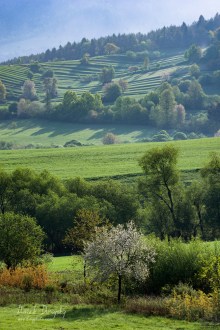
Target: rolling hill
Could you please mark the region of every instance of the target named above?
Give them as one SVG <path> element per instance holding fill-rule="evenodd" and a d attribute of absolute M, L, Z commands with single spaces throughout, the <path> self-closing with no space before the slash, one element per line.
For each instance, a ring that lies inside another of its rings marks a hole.
<path fill-rule="evenodd" d="M 125 54 L 105 55 L 96 57 L 92 57 L 88 65 L 82 65 L 79 60 L 49 62 L 41 64 L 42 70 L 52 69 L 58 81 L 58 97 L 53 101 L 60 101 L 67 90 L 73 90 L 80 95 L 83 91 L 88 91 L 92 93 L 102 93 L 102 84 L 97 80 L 90 82 L 83 82 L 83 78 L 98 75 L 101 71 L 103 67 L 111 65 L 115 68 L 115 81 L 122 79 L 128 81 L 128 89 L 124 95 L 133 96 L 137 98 L 143 97 L 148 92 L 154 89 L 160 85 L 165 76 L 170 76 L 185 77 L 188 73 L 188 65 L 184 57 L 184 51 L 177 51 L 170 53 L 165 53 L 159 58 L 150 62 L 149 70 L 146 71 L 142 70 L 143 60 L 135 61 L 131 60 Z M 0 79 L 5 85 L 8 92 L 13 92 L 15 97 L 19 97 L 22 93 L 21 89 L 23 85 L 24 81 L 28 79 L 29 65 L 0 65 Z M 37 93 L 40 100 L 44 99 L 43 82 L 40 74 L 35 72 L 33 79 L 36 85 Z M 130 72 L 128 68 L 132 66 L 137 66 L 138 70 L 134 73 Z"/>

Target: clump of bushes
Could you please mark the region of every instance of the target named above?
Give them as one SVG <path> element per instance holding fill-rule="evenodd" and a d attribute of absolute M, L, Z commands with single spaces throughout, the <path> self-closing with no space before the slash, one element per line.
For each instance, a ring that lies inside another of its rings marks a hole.
<path fill-rule="evenodd" d="M 5 268 L 1 270 L 0 275 L 0 286 L 4 286 L 15 287 L 23 289 L 26 291 L 30 291 L 32 289 L 44 289 L 47 285 L 51 284 L 51 279 L 44 265 L 37 265 L 39 266 L 19 267 L 18 267 L 14 269 L 9 269 Z"/>
<path fill-rule="evenodd" d="M 181 132 L 177 132 L 173 135 L 173 139 L 176 140 L 187 140 L 187 135 L 185 133 Z"/>
<path fill-rule="evenodd" d="M 152 140 L 151 138 L 152 142 L 164 142 L 172 140 L 171 135 L 170 137 L 169 133 L 166 132 L 168 131 L 163 130 L 161 131 L 157 134 L 153 135 Z"/>

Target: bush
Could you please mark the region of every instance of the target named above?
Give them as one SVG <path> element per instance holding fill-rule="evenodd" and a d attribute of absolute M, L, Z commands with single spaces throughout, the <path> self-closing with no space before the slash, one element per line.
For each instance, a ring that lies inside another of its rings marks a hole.
<path fill-rule="evenodd" d="M 82 143 L 76 140 L 70 140 L 72 141 L 67 141 L 64 145 L 64 147 L 69 147 L 82 146 Z"/>
<path fill-rule="evenodd" d="M 181 132 L 178 132 L 174 134 L 173 139 L 176 140 L 187 140 L 187 135 L 185 133 Z"/>
<path fill-rule="evenodd" d="M 116 144 L 117 142 L 117 138 L 115 134 L 111 133 L 107 133 L 103 138 L 102 142 L 104 143 L 102 144 L 108 145 L 112 144 Z"/>
<path fill-rule="evenodd" d="M 156 133 L 152 138 L 152 142 L 164 142 L 172 140 L 172 139 L 168 133 L 164 130 L 160 131 L 157 135 Z"/>
<path fill-rule="evenodd" d="M 113 102 L 122 94 L 122 90 L 121 86 L 117 83 L 112 82 L 105 85 L 103 89 L 104 91 L 103 101 L 106 102 Z"/>
<path fill-rule="evenodd" d="M 197 284 L 197 278 L 196 276 L 199 272 L 202 266 L 200 260 L 198 256 L 202 253 L 204 247 L 202 242 L 196 240 L 189 243 L 185 243 L 178 239 L 171 239 L 171 241 L 161 241 L 158 239 L 154 239 L 152 242 L 155 246 L 157 254 L 156 261 L 151 270 L 151 274 L 145 289 L 149 292 L 160 293 L 166 285 L 169 285 L 171 288 L 176 285 L 180 282 L 190 284 Z"/>
<path fill-rule="evenodd" d="M 165 299 L 156 297 L 148 297 L 144 298 L 138 298 L 128 299 L 125 304 L 124 309 L 126 312 L 143 314 L 147 316 L 153 315 L 162 316 L 167 316 L 168 312 L 168 308 L 165 302 Z"/>
<path fill-rule="evenodd" d="M 0 286 L 4 286 L 15 287 L 23 289 L 26 291 L 30 291 L 32 289 L 42 289 L 44 288 L 51 283 L 51 280 L 47 271 L 45 267 L 41 265 L 33 267 L 18 267 L 13 270 L 14 269 L 8 269 L 4 268 L 0 273 Z"/>
<path fill-rule="evenodd" d="M 0 141 L 0 150 L 10 150 L 15 148 L 15 145 L 13 143 L 4 141 Z"/>

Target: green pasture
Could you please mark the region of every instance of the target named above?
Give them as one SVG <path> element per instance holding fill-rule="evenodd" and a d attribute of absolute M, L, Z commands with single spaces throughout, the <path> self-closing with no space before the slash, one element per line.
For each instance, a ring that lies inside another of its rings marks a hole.
<path fill-rule="evenodd" d="M 50 272 L 60 272 L 78 270 L 83 270 L 83 264 L 82 257 L 77 255 L 73 255 L 75 256 L 60 256 L 54 257 L 47 267 Z"/>
<path fill-rule="evenodd" d="M 11 171 L 18 167 L 29 167 L 39 172 L 45 169 L 63 179 L 71 177 L 98 178 L 104 177 L 121 176 L 136 175 L 142 173 L 142 171 L 138 164 L 138 160 L 151 148 L 164 145 L 164 141 L 159 143 L 141 143 L 95 146 L 76 147 L 72 148 L 23 150 L 0 150 L 0 166 L 6 170 Z M 188 171 L 197 170 L 204 166 L 208 159 L 211 152 L 220 152 L 220 142 L 219 138 L 205 138 L 207 139 L 189 140 L 184 141 L 168 142 L 179 148 L 180 155 L 179 156 L 178 168 L 182 171 Z"/>
<path fill-rule="evenodd" d="M 0 329 L 3 330 L 40 330 L 38 329 L 45 330 L 71 330 L 75 329 L 84 330 L 88 330 L 92 329 L 99 330 L 108 330 L 112 329 L 131 330 L 145 329 L 150 330 L 160 329 L 165 330 L 195 330 L 220 329 L 218 325 L 212 326 L 204 323 L 182 321 L 159 317 L 147 317 L 143 315 L 126 314 L 115 308 L 108 309 L 100 307 L 96 307 L 88 305 L 76 305 L 72 306 L 66 305 L 51 305 L 26 305 L 20 306 L 13 305 L 9 307 L 0 307 Z"/>
<path fill-rule="evenodd" d="M 2 121 L 0 124 L 0 141 L 12 142 L 16 145 L 40 144 L 40 145 L 48 147 L 52 145 L 64 145 L 67 141 L 76 140 L 84 144 L 88 144 L 101 145 L 103 137 L 109 132 L 114 133 L 117 137 L 119 142 L 123 143 L 130 142 L 136 142 L 141 139 L 149 137 L 156 133 L 156 130 L 152 127 L 128 125 L 108 125 L 94 124 L 90 125 L 82 124 L 75 124 L 59 122 L 53 122 L 45 120 L 19 120 L 15 121 Z"/>

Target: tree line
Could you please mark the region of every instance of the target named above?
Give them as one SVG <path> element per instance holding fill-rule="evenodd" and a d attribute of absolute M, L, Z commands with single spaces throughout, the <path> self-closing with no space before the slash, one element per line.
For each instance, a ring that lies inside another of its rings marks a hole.
<path fill-rule="evenodd" d="M 220 25 L 220 15 L 217 13 L 213 18 L 207 20 L 201 15 L 197 21 L 188 26 L 183 22 L 181 26 L 172 25 L 169 27 L 164 27 L 150 32 L 146 34 L 140 33 L 121 34 L 98 38 L 89 40 L 84 38 L 79 43 L 73 42 L 74 43 L 69 42 L 64 46 L 59 46 L 59 48 L 48 49 L 44 52 L 36 55 L 24 56 L 4 62 L 4 64 L 26 64 L 35 61 L 44 62 L 58 60 L 69 60 L 82 59 L 85 63 L 88 56 L 98 56 L 117 52 L 124 53 L 129 50 L 133 51 L 156 50 L 160 49 L 163 50 L 172 49 L 177 47 L 176 44 L 180 48 L 185 48 L 194 43 L 201 45 L 208 45 L 210 41 L 210 31 L 217 29 Z"/>
<path fill-rule="evenodd" d="M 89 182 L 81 178 L 75 178 L 62 181 L 46 171 L 38 173 L 30 169 L 17 169 L 10 173 L 0 170 L 0 226 L 4 226 L 4 219 L 8 219 L 9 223 L 15 219 L 23 218 L 19 226 L 24 226 L 24 234 L 27 227 L 25 223 L 29 218 L 33 219 L 45 234 L 44 238 L 45 250 L 54 252 L 77 251 L 83 250 L 85 240 L 92 238 L 96 226 L 126 224 L 132 219 L 145 234 L 154 233 L 161 239 L 179 237 L 188 242 L 192 237 L 200 237 L 204 240 L 220 239 L 220 156 L 216 154 L 212 155 L 208 163 L 201 171 L 201 178 L 188 185 L 181 181 L 179 172 L 177 168 L 178 151 L 174 146 L 166 145 L 164 147 L 151 149 L 139 161 L 144 173 L 143 178 L 137 183 L 130 184 L 122 183 L 112 180 Z M 11 224 L 4 235 L 1 230 L 2 242 L 14 237 L 10 232 Z M 22 231 L 14 230 L 18 235 L 23 235 Z M 18 239 L 16 244 L 20 245 L 23 239 Z M 38 233 L 42 238 L 42 234 L 38 229 Z M 7 246 L 14 243 L 8 242 Z"/>

